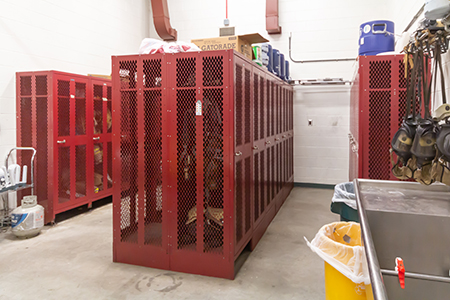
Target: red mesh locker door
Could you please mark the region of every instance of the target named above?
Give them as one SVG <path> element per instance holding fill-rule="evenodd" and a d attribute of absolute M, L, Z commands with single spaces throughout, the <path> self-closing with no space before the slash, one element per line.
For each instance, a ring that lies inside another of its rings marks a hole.
<path fill-rule="evenodd" d="M 171 153 L 176 153 L 172 161 L 176 176 L 170 179 L 176 186 L 174 213 L 171 225 L 171 231 L 173 235 L 173 246 L 172 253 L 176 256 L 188 256 L 189 252 L 194 255 L 203 248 L 202 230 L 203 218 L 203 210 L 201 196 L 203 192 L 201 188 L 202 182 L 202 143 L 200 138 L 202 127 L 202 115 L 196 115 L 197 100 L 201 99 L 197 91 L 201 78 L 200 77 L 201 62 L 197 55 L 188 55 L 172 59 L 171 64 L 175 66 L 169 70 L 175 76 L 171 76 L 169 85 L 173 87 L 170 98 L 170 110 L 176 112 L 176 117 L 170 135 L 176 137 L 176 143 L 171 143 Z M 200 110 L 203 104 L 200 102 Z"/>
<path fill-rule="evenodd" d="M 230 278 L 234 277 L 234 265 L 230 251 L 230 232 L 232 228 L 231 208 L 232 202 L 229 191 L 230 168 L 225 168 L 230 162 L 230 141 L 225 136 L 229 137 L 232 124 L 230 118 L 229 83 L 230 77 L 229 52 L 222 51 L 210 53 L 193 53 L 179 54 L 170 58 L 169 69 L 174 76 L 170 78 L 171 91 L 170 110 L 176 111 L 175 126 L 171 127 L 171 136 L 176 136 L 176 144 L 172 143 L 171 150 L 177 155 L 171 161 L 176 173 L 176 202 L 174 206 L 174 222 L 170 225 L 173 238 L 170 261 L 172 270 Z"/>
<path fill-rule="evenodd" d="M 402 117 L 401 113 L 404 106 L 401 101 L 404 103 L 405 89 L 404 68 L 402 68 L 403 55 L 396 55 L 376 57 L 378 56 L 360 57 L 360 68 L 359 72 L 360 80 L 359 118 L 358 122 L 359 136 L 355 138 L 358 151 L 360 178 L 380 179 L 387 180 L 396 180 L 391 171 L 391 167 L 389 151 L 392 138 L 397 130 Z"/>
<path fill-rule="evenodd" d="M 168 192 L 168 188 L 164 187 L 163 180 L 168 177 L 168 146 L 167 141 L 163 139 L 163 123 L 168 117 L 168 111 L 163 109 L 166 84 L 164 80 L 164 55 L 152 55 L 150 59 L 139 56 L 121 57 L 113 57 L 113 99 L 118 99 L 113 101 L 113 117 L 116 121 L 112 131 L 116 133 L 113 138 L 115 152 L 113 154 L 114 163 L 113 176 L 115 182 L 113 195 L 114 211 L 114 261 L 141 265 L 159 268 L 169 268 L 169 239 L 168 230 L 169 220 L 168 213 L 170 207 L 163 200 Z"/>
<path fill-rule="evenodd" d="M 54 96 L 55 109 L 54 120 L 55 127 L 54 134 L 56 143 L 55 144 L 54 158 L 57 163 L 57 180 L 58 184 L 55 190 L 55 199 L 57 199 L 54 204 L 56 213 L 78 206 L 83 201 L 87 194 L 87 153 L 88 149 L 87 124 L 87 103 L 88 83 L 88 79 L 62 75 L 55 75 Z"/>
<path fill-rule="evenodd" d="M 49 168 L 52 162 L 51 157 L 52 146 L 51 133 L 53 128 L 49 121 L 51 117 L 49 114 L 51 106 L 51 99 L 49 95 L 53 86 L 52 80 L 53 76 L 49 71 L 45 73 L 36 73 L 35 80 L 36 104 L 36 140 L 35 142 L 38 159 L 36 155 L 35 176 L 35 193 L 38 198 L 38 203 L 44 206 L 45 210 L 45 223 L 48 223 L 54 220 L 52 191 L 54 175 L 53 169 Z"/>
<path fill-rule="evenodd" d="M 253 166 L 253 131 L 253 120 L 252 105 L 253 107 L 252 69 L 250 64 L 238 56 L 235 56 L 235 153 L 235 213 L 236 217 L 235 222 L 235 231 L 236 253 L 240 253 L 251 237 L 252 221 L 252 209 L 251 200 L 253 197 L 253 176 L 252 172 Z"/>
<path fill-rule="evenodd" d="M 20 147 L 32 146 L 37 150 L 37 156 L 35 160 L 35 174 L 34 178 L 35 184 L 35 193 L 38 197 L 38 203 L 44 207 L 45 211 L 45 223 L 51 222 L 54 218 L 52 198 L 52 194 L 49 189 L 52 184 L 53 174 L 48 167 L 51 162 L 51 157 L 50 152 L 53 147 L 49 146 L 52 128 L 49 113 L 51 105 L 50 97 L 52 86 L 52 76 L 51 72 L 22 72 L 17 74 L 17 78 L 16 82 L 17 86 L 17 100 L 16 104 L 17 112 L 17 145 Z M 22 165 L 28 165 L 28 180 L 30 183 L 31 173 L 31 169 L 29 166 L 31 159 L 31 152 L 28 151 L 18 152 L 18 163 Z M 31 190 L 18 191 L 18 202 L 25 195 L 29 195 Z"/>
<path fill-rule="evenodd" d="M 265 139 L 266 125 L 264 121 L 265 117 L 265 101 L 266 96 L 265 89 L 265 76 L 261 71 L 255 68 L 253 75 L 253 184 L 254 196 L 252 205 L 254 209 L 253 216 L 254 227 L 261 222 L 265 208 L 265 171 L 266 167 L 264 163 L 265 157 Z"/>
<path fill-rule="evenodd" d="M 275 96 L 274 89 L 274 83 L 272 78 L 268 76 L 266 83 L 267 96 L 266 107 L 266 115 L 265 122 L 267 125 L 267 131 L 265 140 L 266 148 L 265 162 L 266 168 L 266 191 L 267 195 L 266 200 L 266 206 L 268 210 L 270 205 L 274 203 L 273 201 L 275 197 L 275 189 L 274 185 L 275 179 L 274 138 L 274 130 L 275 126 L 274 117 Z"/>
<path fill-rule="evenodd" d="M 89 132 L 89 136 L 93 141 L 93 154 L 89 153 L 88 157 L 94 159 L 89 159 L 90 169 L 89 167 L 88 189 L 88 193 L 97 198 L 104 197 L 105 193 L 109 193 L 112 186 L 112 142 L 111 138 L 112 128 L 112 90 L 111 85 L 101 80 L 91 79 L 91 93 L 93 96 L 92 102 L 89 107 L 92 118 L 92 126 L 88 126 Z"/>

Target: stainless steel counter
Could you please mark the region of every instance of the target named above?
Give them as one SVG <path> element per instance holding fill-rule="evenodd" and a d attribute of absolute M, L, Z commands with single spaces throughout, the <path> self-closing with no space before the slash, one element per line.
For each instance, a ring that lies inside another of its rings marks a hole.
<path fill-rule="evenodd" d="M 363 238 L 372 286 L 373 295 L 375 300 L 428 299 L 448 299 L 450 294 L 450 234 L 448 230 L 450 226 L 450 186 L 438 184 L 427 186 L 411 182 L 387 181 L 355 179 L 354 184 Z M 405 289 L 400 288 L 394 267 L 397 255 L 404 260 L 406 272 Z"/>

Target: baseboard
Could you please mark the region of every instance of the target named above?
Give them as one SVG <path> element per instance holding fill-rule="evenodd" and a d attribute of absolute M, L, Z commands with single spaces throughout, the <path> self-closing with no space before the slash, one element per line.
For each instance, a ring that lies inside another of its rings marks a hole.
<path fill-rule="evenodd" d="M 334 189 L 335 185 L 329 184 L 310 183 L 295 182 L 294 183 L 294 187 L 303 187 L 310 188 L 327 189 Z"/>

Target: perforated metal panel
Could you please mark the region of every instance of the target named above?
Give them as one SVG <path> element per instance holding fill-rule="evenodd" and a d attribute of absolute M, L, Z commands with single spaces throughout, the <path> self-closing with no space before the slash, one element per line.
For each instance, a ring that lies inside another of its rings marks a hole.
<path fill-rule="evenodd" d="M 266 110 L 267 112 L 266 103 L 267 93 L 266 88 L 265 81 L 264 77 L 261 76 L 259 80 L 259 89 L 258 94 L 260 98 L 260 102 L 259 115 L 258 117 L 260 133 L 259 134 L 259 138 L 262 139 L 266 137 L 265 133 L 266 135 L 267 122 L 265 122 L 266 118 Z"/>
<path fill-rule="evenodd" d="M 235 88 L 236 92 L 235 103 L 235 111 L 236 117 L 235 136 L 236 146 L 243 145 L 243 132 L 244 124 L 243 126 L 244 121 L 243 117 L 244 117 L 243 91 L 243 72 L 241 66 L 237 65 L 236 68 L 236 77 Z"/>
<path fill-rule="evenodd" d="M 272 100 L 272 95 L 271 82 L 268 80 L 266 80 L 266 102 L 265 109 L 266 115 L 264 119 L 266 125 L 266 129 L 264 137 L 266 138 L 272 135 L 273 135 L 272 129 L 273 127 L 273 122 L 271 118 L 272 114 L 272 109 L 273 105 Z"/>
<path fill-rule="evenodd" d="M 76 165 L 76 169 L 75 174 L 76 180 L 75 184 L 76 192 L 75 196 L 76 198 L 80 198 L 86 196 L 87 192 L 87 181 L 86 174 L 87 170 L 86 165 L 87 156 L 86 158 L 87 150 L 87 146 L 85 145 L 77 145 L 75 147 Z M 103 156 L 102 159 L 103 161 Z"/>
<path fill-rule="evenodd" d="M 35 179 L 36 183 L 36 194 L 42 200 L 49 199 L 48 184 L 49 173 L 48 169 L 49 157 L 48 140 L 49 131 L 48 120 L 49 116 L 48 111 L 48 88 L 47 75 L 40 76 L 36 76 L 36 124 L 38 137 L 36 140 L 36 150 L 39 155 L 39 159 L 36 159 L 36 175 Z M 28 178 L 30 178 L 31 168 L 28 172 Z M 29 160 L 23 160 L 24 162 Z"/>
<path fill-rule="evenodd" d="M 251 104 L 250 100 L 251 98 L 251 89 L 252 89 L 250 84 L 251 78 L 251 72 L 249 69 L 245 69 L 245 83 L 244 88 L 245 94 L 244 99 L 244 112 L 245 110 L 244 117 L 244 135 L 245 137 L 244 142 L 246 143 L 250 143 L 251 141 L 251 119 L 252 121 L 251 112 L 251 108 L 250 110 Z"/>
<path fill-rule="evenodd" d="M 58 203 L 64 203 L 70 201 L 71 189 L 71 178 L 70 163 L 66 163 L 70 161 L 70 147 L 60 147 L 58 153 Z"/>
<path fill-rule="evenodd" d="M 374 89 L 391 89 L 391 69 L 392 65 L 390 60 L 383 60 L 381 61 L 373 61 L 369 62 L 369 88 Z"/>
<path fill-rule="evenodd" d="M 224 184 L 223 141 L 224 137 L 223 132 L 223 88 L 215 88 L 213 89 L 205 89 L 203 92 L 203 189 L 204 193 L 203 205 L 205 210 L 203 218 L 206 222 L 204 229 L 203 236 L 204 252 L 210 252 L 223 253 L 224 231 L 224 224 L 225 220 L 223 216 L 224 200 Z M 220 74 L 216 76 L 212 71 L 213 78 L 217 78 Z M 221 86 L 221 82 L 217 81 L 216 84 Z M 220 68 L 215 71 L 222 73 Z M 208 59 L 204 57 L 204 61 Z"/>
<path fill-rule="evenodd" d="M 350 181 L 356 177 L 363 178 L 391 180 L 396 178 L 391 174 L 390 156 L 389 152 L 391 140 L 401 123 L 406 110 L 406 85 L 405 70 L 403 62 L 403 55 L 392 55 L 379 57 L 373 56 L 359 57 L 359 71 L 352 87 L 351 100 L 350 130 L 356 142 L 350 146 Z M 351 149 L 358 149 L 354 154 Z"/>
<path fill-rule="evenodd" d="M 260 191 L 261 180 L 260 177 L 260 157 L 259 159 L 260 154 L 256 153 L 253 157 L 254 161 L 253 163 L 254 169 L 254 218 L 254 222 L 259 219 L 260 211 L 260 207 L 259 209 L 260 203 L 260 196 L 261 198 Z"/>
<path fill-rule="evenodd" d="M 181 90 L 177 91 L 177 182 L 178 189 L 177 194 L 177 224 L 178 248 L 187 248 L 194 251 L 196 250 L 197 240 L 198 222 L 196 222 L 197 210 L 197 158 L 196 154 L 198 150 L 196 140 L 196 126 L 195 115 L 196 93 L 196 89 L 189 89 L 187 90 Z M 190 215 L 192 219 L 189 219 Z"/>
<path fill-rule="evenodd" d="M 391 109 L 390 105 L 391 101 L 390 95 L 390 91 L 371 91 L 369 94 L 369 125 L 370 129 L 369 142 L 369 178 L 385 179 L 389 179 L 390 175 L 389 165 L 390 165 L 389 155 L 390 143 L 390 132 L 389 130 L 391 122 Z"/>
<path fill-rule="evenodd" d="M 120 236 L 122 242 L 135 243 L 139 242 L 137 233 L 138 227 L 139 210 L 138 201 L 138 174 L 137 170 L 139 153 L 137 132 L 138 126 L 137 93 L 136 89 L 135 76 L 137 65 L 137 61 L 125 61 L 120 64 L 120 110 L 119 122 L 120 134 L 120 144 L 121 170 L 120 174 L 121 178 L 121 193 L 119 205 L 120 209 Z"/>
<path fill-rule="evenodd" d="M 144 171 L 146 180 L 144 184 L 144 222 L 145 226 L 144 243 L 147 245 L 162 246 L 163 199 L 164 197 L 162 190 L 162 106 L 162 93 L 160 89 L 144 90 L 144 129 L 146 133 L 144 137 Z M 159 68 L 161 64 L 158 64 L 154 67 Z"/>
<path fill-rule="evenodd" d="M 266 174 L 265 169 L 267 168 L 266 161 L 266 151 L 261 151 L 259 154 L 259 164 L 258 168 L 259 174 L 258 180 L 259 186 L 259 194 L 258 196 L 260 197 L 259 206 L 260 210 L 258 215 L 262 215 L 265 210 L 266 202 L 265 204 L 266 194 Z"/>
<path fill-rule="evenodd" d="M 204 57 L 202 60 L 203 85 L 206 87 L 215 86 L 222 86 L 224 78 L 223 73 L 224 64 L 223 60 L 223 56 L 217 55 L 219 56 Z"/>
<path fill-rule="evenodd" d="M 62 137 L 70 135 L 70 81 L 62 80 L 58 80 L 57 84 L 58 88 L 57 87 L 58 97 L 57 107 L 58 115 L 58 136 Z"/>
<path fill-rule="evenodd" d="M 260 121 L 259 116 L 260 104 L 261 100 L 260 99 L 260 93 L 258 75 L 254 74 L 254 80 L 253 84 L 254 88 L 254 92 L 253 97 L 254 97 L 253 102 L 253 129 L 254 127 L 253 140 L 255 141 L 259 140 L 259 136 L 260 130 L 259 131 Z"/>
<path fill-rule="evenodd" d="M 33 135 L 32 108 L 32 76 L 20 76 L 18 81 L 19 83 L 19 87 L 20 95 L 18 95 L 18 103 L 17 108 L 19 111 L 19 118 L 20 122 L 17 127 L 20 135 L 17 142 L 19 146 L 28 147 L 33 146 L 33 142 L 32 139 Z M 23 151 L 18 154 L 20 164 L 29 164 L 32 155 L 31 151 Z M 30 194 L 30 191 L 25 191 L 25 190 L 18 193 L 19 199 L 26 195 Z M 27 178 L 31 178 L 31 168 L 28 168 L 28 174 Z"/>
<path fill-rule="evenodd" d="M 242 240 L 244 232 L 243 227 L 243 222 L 244 196 L 245 198 L 244 191 L 244 177 L 245 175 L 243 165 L 243 161 L 238 161 L 236 164 L 236 169 L 235 173 L 236 178 L 235 193 L 235 205 L 236 219 L 235 232 L 236 243 L 238 243 Z"/>
<path fill-rule="evenodd" d="M 250 230 L 251 226 L 251 193 L 250 195 L 251 187 L 251 179 L 250 181 L 251 175 L 251 159 L 252 158 L 248 157 L 244 159 L 244 170 L 245 174 L 244 181 L 244 189 L 245 211 L 245 233 L 246 233 Z"/>

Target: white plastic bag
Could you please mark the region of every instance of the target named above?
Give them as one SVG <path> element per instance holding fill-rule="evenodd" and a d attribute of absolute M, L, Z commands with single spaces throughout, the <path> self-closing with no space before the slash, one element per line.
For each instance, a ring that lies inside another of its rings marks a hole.
<path fill-rule="evenodd" d="M 369 285 L 370 281 L 364 249 L 361 245 L 361 239 L 360 224 L 353 222 L 335 222 L 322 227 L 311 242 L 311 243 L 304 237 L 311 250 L 317 254 L 325 261 L 352 281 L 357 284 L 364 283 Z"/>
<path fill-rule="evenodd" d="M 332 199 L 333 203 L 337 202 L 341 202 L 354 209 L 357 210 L 356 199 L 353 182 L 344 182 L 346 183 L 341 183 L 336 185 L 334 189 L 334 193 Z"/>
<path fill-rule="evenodd" d="M 164 44 L 164 42 L 163 41 L 151 38 L 147 38 L 143 39 L 139 48 L 139 54 L 148 54 L 161 53 L 163 52 L 162 48 Z"/>
<path fill-rule="evenodd" d="M 159 40 L 150 38 L 143 39 L 139 48 L 139 54 L 144 54 L 167 53 L 173 53 L 188 52 L 192 52 L 201 51 L 201 49 L 194 44 L 180 41 L 174 42 L 166 42 Z"/>

